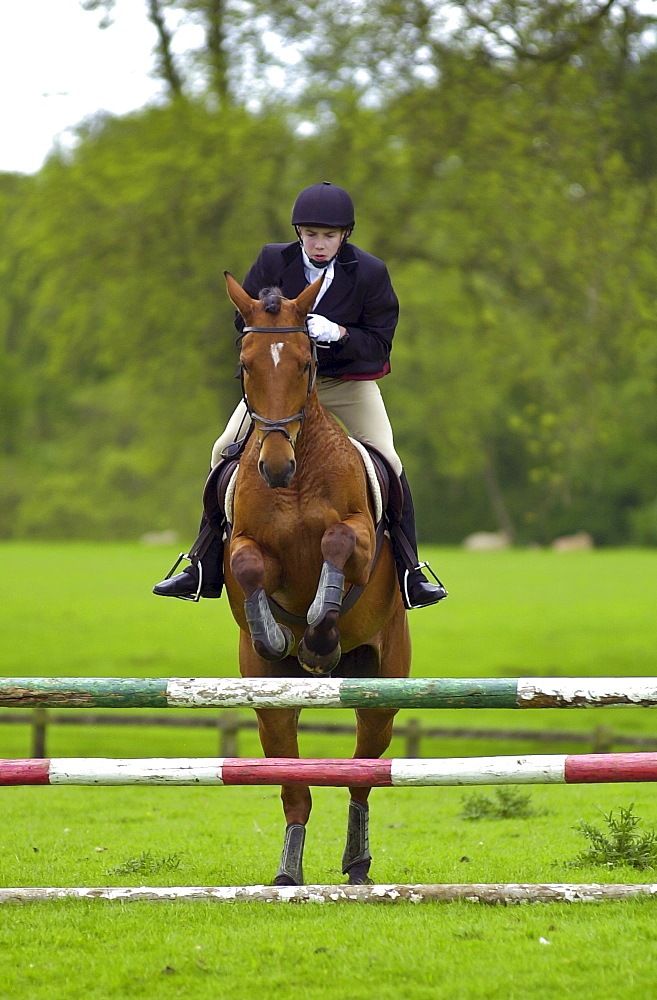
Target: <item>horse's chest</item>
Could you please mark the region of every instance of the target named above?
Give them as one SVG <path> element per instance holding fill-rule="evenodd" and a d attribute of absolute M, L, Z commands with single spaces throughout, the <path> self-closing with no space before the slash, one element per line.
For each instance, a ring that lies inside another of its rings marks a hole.
<path fill-rule="evenodd" d="M 319 542 L 327 527 L 336 520 L 337 515 L 335 509 L 316 497 L 312 500 L 296 493 L 287 496 L 283 490 L 268 498 L 257 513 L 253 527 L 256 532 L 271 548 L 283 553 L 298 547 L 300 541 L 315 539 Z"/>

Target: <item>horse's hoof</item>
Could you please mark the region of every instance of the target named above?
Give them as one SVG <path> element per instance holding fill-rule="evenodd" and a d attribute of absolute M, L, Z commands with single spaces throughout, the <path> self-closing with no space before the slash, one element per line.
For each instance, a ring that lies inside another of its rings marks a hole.
<path fill-rule="evenodd" d="M 373 880 L 368 876 L 369 869 L 371 864 L 371 857 L 366 857 L 356 861 L 344 872 L 348 877 L 348 885 L 370 885 L 374 884 Z M 351 818 L 351 807 L 357 804 L 352 802 L 350 805 L 350 820 Z"/>
<path fill-rule="evenodd" d="M 302 639 L 299 644 L 297 652 L 297 657 L 302 668 L 312 675 L 319 676 L 325 676 L 329 674 L 336 668 L 340 661 L 341 655 L 341 647 L 339 642 L 334 650 L 326 655 L 318 655 L 309 650 Z"/>
<path fill-rule="evenodd" d="M 272 884 L 275 886 L 298 886 L 302 884 L 301 882 L 294 880 L 291 876 L 287 875 L 277 875 L 274 880 Z"/>
<path fill-rule="evenodd" d="M 284 638 L 284 644 L 282 653 L 268 646 L 260 639 L 254 640 L 252 644 L 255 651 L 260 657 L 271 662 L 280 660 L 286 657 L 293 651 L 296 641 L 293 633 L 286 625 L 280 624 L 278 626 Z"/>

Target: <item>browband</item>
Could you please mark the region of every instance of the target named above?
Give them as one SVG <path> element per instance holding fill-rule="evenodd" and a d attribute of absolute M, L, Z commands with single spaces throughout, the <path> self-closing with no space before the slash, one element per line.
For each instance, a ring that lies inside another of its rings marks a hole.
<path fill-rule="evenodd" d="M 301 332 L 308 332 L 307 326 L 276 327 L 245 326 L 242 330 L 242 335 L 251 332 L 259 332 L 276 334 L 278 333 Z"/>

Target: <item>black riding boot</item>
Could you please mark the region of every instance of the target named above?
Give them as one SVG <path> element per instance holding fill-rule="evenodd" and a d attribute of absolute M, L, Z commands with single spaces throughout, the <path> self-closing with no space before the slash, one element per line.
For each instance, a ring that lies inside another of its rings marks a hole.
<path fill-rule="evenodd" d="M 201 523 L 199 536 L 187 555 L 182 554 L 165 579 L 153 588 L 155 595 L 175 597 L 187 600 L 198 601 L 200 597 L 209 598 L 220 598 L 223 586 L 223 555 L 224 547 L 223 538 L 213 530 L 204 514 Z M 172 575 L 183 558 L 189 558 L 192 563 L 182 572 Z"/>
<path fill-rule="evenodd" d="M 411 609 L 432 605 L 447 597 L 448 592 L 432 571 L 437 583 L 430 583 L 422 571 L 425 567 L 430 568 L 426 562 L 420 563 L 418 554 L 413 501 L 406 475 L 403 471 L 400 477 L 403 493 L 403 509 L 400 523 L 390 526 L 390 534 L 400 587 L 405 607 Z"/>

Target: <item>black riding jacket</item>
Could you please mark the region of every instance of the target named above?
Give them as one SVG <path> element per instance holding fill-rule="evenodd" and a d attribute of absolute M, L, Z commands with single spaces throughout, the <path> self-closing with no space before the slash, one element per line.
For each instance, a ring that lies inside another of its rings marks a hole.
<path fill-rule="evenodd" d="M 340 340 L 318 351 L 318 371 L 321 376 L 361 380 L 380 378 L 390 371 L 390 353 L 399 311 L 398 302 L 385 263 L 347 241 L 341 247 L 336 257 L 333 281 L 318 303 L 315 312 L 346 328 L 347 334 Z M 244 279 L 243 288 L 249 294 L 256 299 L 263 288 L 277 286 L 286 298 L 296 298 L 307 285 L 300 243 L 265 245 Z M 236 328 L 241 331 L 245 323 L 237 314 Z"/>

